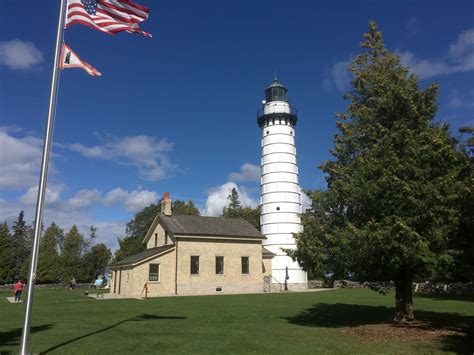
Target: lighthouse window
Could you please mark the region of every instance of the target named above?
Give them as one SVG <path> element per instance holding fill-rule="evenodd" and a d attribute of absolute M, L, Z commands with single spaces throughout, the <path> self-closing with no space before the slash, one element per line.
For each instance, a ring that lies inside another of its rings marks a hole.
<path fill-rule="evenodd" d="M 276 207 L 276 210 L 279 211 L 280 211 L 280 207 Z"/>
<path fill-rule="evenodd" d="M 272 91 L 273 101 L 280 101 L 285 100 L 285 92 L 283 88 L 273 88 Z"/>
<path fill-rule="evenodd" d="M 293 135 L 293 131 L 290 131 L 290 134 Z"/>
<path fill-rule="evenodd" d="M 269 134 L 271 132 L 267 131 L 266 130 L 266 134 Z"/>

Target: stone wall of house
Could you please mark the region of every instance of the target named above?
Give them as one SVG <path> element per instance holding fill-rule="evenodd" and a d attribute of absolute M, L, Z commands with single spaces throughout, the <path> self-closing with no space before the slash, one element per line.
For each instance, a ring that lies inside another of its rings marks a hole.
<path fill-rule="evenodd" d="M 148 293 L 148 297 L 151 297 L 165 295 L 175 295 L 175 275 L 176 265 L 175 250 L 170 251 L 161 255 L 156 258 L 141 264 L 134 269 L 134 284 L 142 285 L 139 291 L 135 285 L 135 294 L 142 293 L 144 284 L 147 283 Z M 159 264 L 159 281 L 149 281 L 149 272 L 150 264 Z"/>
<path fill-rule="evenodd" d="M 147 283 L 148 293 L 148 297 L 163 295 L 171 295 L 175 294 L 175 266 L 176 262 L 174 250 L 172 250 L 154 258 L 132 268 L 122 268 L 121 273 L 120 270 L 114 270 L 111 282 L 110 292 L 113 293 L 138 297 L 145 297 L 144 286 Z M 149 281 L 149 270 L 150 264 L 159 264 L 159 281 Z"/>
<path fill-rule="evenodd" d="M 129 292 L 133 292 L 133 277 L 130 276 L 133 274 L 133 269 L 129 267 L 124 267 L 118 270 L 113 270 L 112 274 L 112 278 L 110 284 L 110 292 L 112 293 L 123 294 L 127 295 L 132 294 Z"/>
<path fill-rule="evenodd" d="M 199 241 L 191 237 L 184 239 L 179 238 L 177 247 L 178 253 L 178 294 L 184 295 L 188 294 L 255 293 L 263 291 L 264 282 L 263 282 L 261 241 L 245 241 L 205 239 L 199 239 Z M 191 256 L 199 256 L 199 275 L 191 275 Z M 217 256 L 224 256 L 224 274 L 216 274 L 215 264 Z M 241 256 L 249 256 L 249 274 L 242 274 Z M 265 269 L 271 270 L 271 265 Z"/>
<path fill-rule="evenodd" d="M 173 242 L 172 238 L 166 235 L 166 233 L 163 228 L 160 224 L 158 224 L 147 242 L 146 247 L 148 249 L 156 247 L 173 244 Z M 155 242 L 155 235 L 156 237 L 156 245 Z"/>

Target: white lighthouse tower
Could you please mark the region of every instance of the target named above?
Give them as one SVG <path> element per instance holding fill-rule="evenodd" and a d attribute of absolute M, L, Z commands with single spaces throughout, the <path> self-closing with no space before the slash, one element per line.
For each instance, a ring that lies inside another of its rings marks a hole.
<path fill-rule="evenodd" d="M 283 250 L 297 248 L 293 233 L 303 232 L 300 216 L 302 212 L 295 140 L 295 126 L 297 122 L 297 112 L 290 104 L 287 98 L 287 89 L 275 78 L 274 82 L 265 89 L 266 99 L 262 101 L 263 107 L 257 112 L 257 121 L 261 131 L 261 214 L 260 218 L 261 232 L 267 238 L 264 242 L 265 247 L 277 255 L 272 259 L 272 277 L 282 284 L 286 281 L 289 289 L 307 288 L 307 276 L 298 263 L 293 261 Z"/>

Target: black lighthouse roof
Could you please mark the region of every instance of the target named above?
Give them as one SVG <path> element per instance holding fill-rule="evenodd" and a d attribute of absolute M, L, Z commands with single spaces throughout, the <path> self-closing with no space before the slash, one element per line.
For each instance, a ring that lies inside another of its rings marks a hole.
<path fill-rule="evenodd" d="M 284 85 L 279 82 L 277 78 L 275 78 L 273 82 L 268 86 L 267 87 L 265 91 L 266 97 L 266 102 L 277 101 L 288 101 L 287 96 L 287 89 Z"/>

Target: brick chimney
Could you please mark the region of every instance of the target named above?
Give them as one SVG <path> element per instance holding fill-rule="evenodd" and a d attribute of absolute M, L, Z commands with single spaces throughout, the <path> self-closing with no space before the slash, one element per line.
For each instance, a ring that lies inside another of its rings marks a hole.
<path fill-rule="evenodd" d="M 171 202 L 169 195 L 169 192 L 165 192 L 161 201 L 161 213 L 162 213 L 166 216 L 170 216 L 172 215 Z"/>

